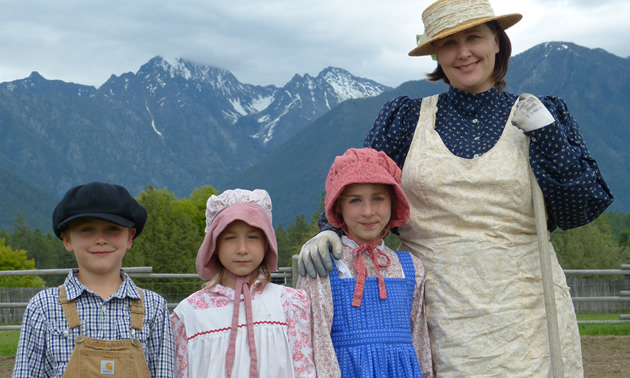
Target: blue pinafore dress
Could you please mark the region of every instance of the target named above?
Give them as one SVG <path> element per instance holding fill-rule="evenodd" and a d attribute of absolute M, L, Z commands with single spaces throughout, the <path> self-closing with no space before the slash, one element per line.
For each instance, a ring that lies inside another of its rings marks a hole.
<path fill-rule="evenodd" d="M 387 291 L 387 299 L 381 300 L 379 296 L 377 277 L 366 277 L 362 302 L 360 307 L 353 307 L 352 303 L 356 278 L 340 278 L 336 265 L 333 263 L 333 270 L 329 273 L 334 310 L 331 334 L 332 343 L 336 353 L 342 377 L 422 377 L 421 371 L 412 340 L 411 313 L 415 284 L 415 269 L 409 252 L 396 251 L 402 266 L 405 278 L 384 278 Z"/>

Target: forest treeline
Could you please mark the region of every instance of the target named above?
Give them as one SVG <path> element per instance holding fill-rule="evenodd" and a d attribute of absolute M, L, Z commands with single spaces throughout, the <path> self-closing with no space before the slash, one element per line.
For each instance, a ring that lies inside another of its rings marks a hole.
<path fill-rule="evenodd" d="M 205 212 L 207 199 L 218 192 L 210 185 L 195 189 L 188 198 L 178 198 L 166 189 L 157 189 L 149 185 L 136 199 L 148 210 L 148 220 L 141 236 L 133 242 L 123 261 L 123 267 L 151 266 L 154 273 L 196 273 L 195 262 L 198 249 L 205 235 Z M 552 233 L 552 241 L 560 263 L 564 269 L 618 269 L 623 264 L 630 264 L 630 214 L 607 212 L 592 223 L 577 229 L 567 231 L 557 230 Z M 65 250 L 62 242 L 51 233 L 43 234 L 39 229 L 31 230 L 22 215 L 17 215 L 11 231 L 0 230 L 0 270 L 54 269 L 76 267 L 74 256 Z M 319 210 L 308 217 L 302 214 L 286 227 L 281 225 L 275 228 L 279 253 L 278 266 L 291 266 L 292 255 L 299 253 L 301 246 L 318 231 L 317 220 L 323 208 L 323 194 Z M 0 286 L 7 287 L 50 286 L 59 285 L 65 277 L 56 275 L 37 277 L 0 277 Z M 396 248 L 398 243 L 396 236 L 391 234 L 386 240 L 392 248 Z"/>

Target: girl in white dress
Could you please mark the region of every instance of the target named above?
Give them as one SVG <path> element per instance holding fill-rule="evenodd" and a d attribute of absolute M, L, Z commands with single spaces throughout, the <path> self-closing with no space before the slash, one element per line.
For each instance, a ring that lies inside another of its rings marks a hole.
<path fill-rule="evenodd" d="M 207 202 L 206 218 L 207 224 L 205 238 L 198 252 L 196 266 L 201 279 L 210 280 L 202 289 L 192 294 L 178 305 L 171 316 L 176 342 L 176 377 L 315 377 L 310 328 L 310 302 L 304 291 L 270 283 L 271 273 L 277 269 L 277 243 L 272 225 L 271 200 L 267 192 L 259 189 L 252 191 L 236 189 L 226 191 L 220 195 L 210 197 Z"/>

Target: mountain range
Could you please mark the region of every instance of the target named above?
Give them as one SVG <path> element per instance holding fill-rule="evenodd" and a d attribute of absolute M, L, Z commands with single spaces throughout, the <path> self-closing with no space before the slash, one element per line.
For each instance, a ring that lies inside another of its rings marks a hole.
<path fill-rule="evenodd" d="M 112 76 L 99 88 L 45 79 L 34 71 L 28 78 L 0 84 L 0 169 L 19 177 L 57 198 L 74 185 L 94 180 L 121 183 L 136 195 L 149 184 L 159 188 L 167 188 L 180 197 L 189 195 L 193 188 L 203 185 L 216 185 L 258 161 L 310 122 L 345 100 L 379 94 L 391 88 L 367 79 L 356 78 L 343 69 L 328 67 L 316 77 L 295 75 L 283 88 L 242 84 L 227 70 L 197 65 L 184 60 L 155 57 L 145 64 L 135 73 Z M 5 198 L 0 200 L 8 205 L 24 202 L 18 198 Z M 10 212 L 2 220 L 2 229 L 10 222 L 15 213 Z"/>
<path fill-rule="evenodd" d="M 299 213 L 309 216 L 316 211 L 328 169 L 334 158 L 350 147 L 359 146 L 384 102 L 399 95 L 421 97 L 445 91 L 445 85 L 422 80 L 406 82 L 397 88 L 390 88 L 365 78 L 359 78 L 340 68 L 328 67 L 315 77 L 296 75 L 283 87 L 242 84 L 227 70 L 194 64 L 185 60 L 154 57 L 134 73 L 112 76 L 99 88 L 46 79 L 34 71 L 28 78 L 0 84 L 0 187 L 0 228 L 8 229 L 19 210 L 31 225 L 48 232 L 52 208 L 61 195 L 71 186 L 93 180 L 123 183 L 135 196 L 148 185 L 168 189 L 180 197 L 188 196 L 194 187 L 210 184 L 220 190 L 234 187 L 267 189 L 274 200 L 274 224 L 288 225 Z M 589 49 L 570 43 L 550 42 L 536 46 L 511 58 L 507 90 L 514 93 L 552 94 L 563 98 L 580 125 L 592 155 L 596 158 L 616 198 L 613 209 L 630 213 L 630 195 L 623 189 L 630 184 L 627 120 L 630 115 L 630 61 L 597 49 Z"/>

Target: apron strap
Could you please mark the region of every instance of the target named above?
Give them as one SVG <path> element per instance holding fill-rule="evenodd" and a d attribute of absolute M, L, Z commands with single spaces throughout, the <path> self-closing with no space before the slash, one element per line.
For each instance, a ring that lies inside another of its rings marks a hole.
<path fill-rule="evenodd" d="M 62 308 L 70 329 L 75 328 L 80 326 L 81 324 L 77 309 L 75 300 L 68 301 L 66 291 L 63 284 L 59 286 L 60 291 L 59 298 L 59 302 Z"/>
<path fill-rule="evenodd" d="M 140 294 L 140 300 L 136 299 L 132 301 L 129 307 L 129 310 L 131 314 L 131 328 L 138 330 L 142 330 L 142 326 L 145 312 L 144 304 L 143 295 L 142 289 L 138 288 L 139 296 Z"/>

